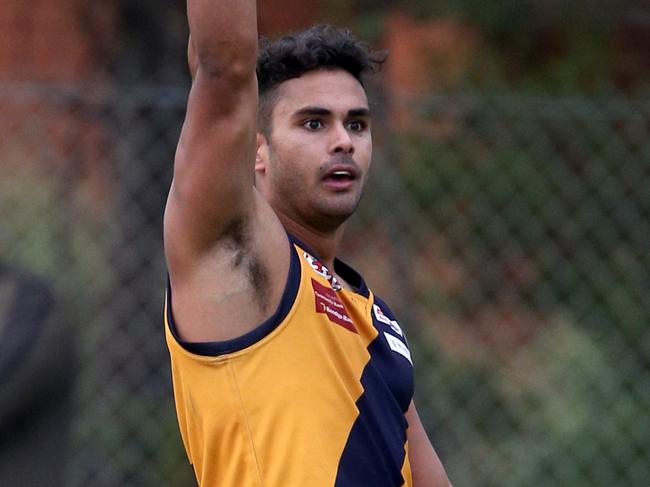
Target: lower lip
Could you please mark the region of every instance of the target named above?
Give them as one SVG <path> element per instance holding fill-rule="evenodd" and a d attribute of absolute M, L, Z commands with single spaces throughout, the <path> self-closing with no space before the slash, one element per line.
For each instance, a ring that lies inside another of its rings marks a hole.
<path fill-rule="evenodd" d="M 323 180 L 323 184 L 330 189 L 339 191 L 344 190 L 351 188 L 354 184 L 355 180 L 353 179 L 339 179 L 341 180 L 331 178 L 327 178 Z"/>

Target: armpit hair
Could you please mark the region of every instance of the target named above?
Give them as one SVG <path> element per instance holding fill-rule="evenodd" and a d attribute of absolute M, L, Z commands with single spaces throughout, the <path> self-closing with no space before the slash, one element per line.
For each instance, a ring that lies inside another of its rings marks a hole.
<path fill-rule="evenodd" d="M 259 257 L 252 252 L 251 245 L 250 229 L 246 218 L 239 218 L 229 223 L 223 231 L 222 238 L 228 249 L 234 251 L 234 256 L 232 264 L 235 269 L 239 268 L 246 273 L 248 279 L 256 294 L 256 302 L 262 311 L 266 311 L 270 305 L 268 297 L 269 279 L 268 270 Z"/>

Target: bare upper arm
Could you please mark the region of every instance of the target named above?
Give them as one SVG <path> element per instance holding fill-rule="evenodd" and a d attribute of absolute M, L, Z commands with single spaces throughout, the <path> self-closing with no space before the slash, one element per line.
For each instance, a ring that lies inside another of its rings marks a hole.
<path fill-rule="evenodd" d="M 444 468 L 428 437 L 417 412 L 414 402 L 412 402 L 406 414 L 406 417 L 409 424 L 408 434 L 409 452 L 409 457 L 414 487 L 452 487 Z"/>
<path fill-rule="evenodd" d="M 257 118 L 257 86 L 255 74 L 255 64 L 249 59 L 242 59 L 240 66 L 235 59 L 230 69 L 215 73 L 201 67 L 194 58 L 191 62 L 195 68 L 186 114 L 174 162 L 174 177 L 165 212 L 165 244 L 170 266 L 179 260 L 184 261 L 210 249 L 225 229 L 234 221 L 245 218 L 252 209 L 253 191 L 253 169 L 256 147 L 255 141 Z"/>
<path fill-rule="evenodd" d="M 225 340 L 242 335 L 267 318 L 280 300 L 289 266 L 288 241 L 279 221 L 268 204 L 254 189 L 257 119 L 257 81 L 256 77 L 257 39 L 255 0 L 188 0 L 188 17 L 191 34 L 188 52 L 192 81 L 186 114 L 175 158 L 173 180 L 165 210 L 164 229 L 165 252 L 172 286 L 172 304 L 176 329 L 182 339 L 190 341 L 210 341 Z"/>
<path fill-rule="evenodd" d="M 188 21 L 191 33 L 188 46 L 188 59 L 192 76 L 192 85 L 188 100 L 186 115 L 175 157 L 173 181 L 165 213 L 165 246 L 170 267 L 176 267 L 175 262 L 188 256 L 193 257 L 211 250 L 215 242 L 234 221 L 246 219 L 253 205 L 253 170 L 256 146 L 257 106 L 257 83 L 256 79 L 257 37 L 256 2 L 252 0 L 187 0 Z"/>

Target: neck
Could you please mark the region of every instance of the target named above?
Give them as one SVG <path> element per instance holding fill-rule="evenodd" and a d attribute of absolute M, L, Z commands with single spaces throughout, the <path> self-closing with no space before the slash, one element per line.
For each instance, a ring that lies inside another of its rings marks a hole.
<path fill-rule="evenodd" d="M 333 273 L 334 261 L 344 233 L 344 225 L 341 225 L 331 232 L 322 232 L 302 225 L 289 218 L 284 215 L 278 214 L 280 220 L 287 232 L 288 232 L 309 246 L 317 255 L 320 261 Z"/>

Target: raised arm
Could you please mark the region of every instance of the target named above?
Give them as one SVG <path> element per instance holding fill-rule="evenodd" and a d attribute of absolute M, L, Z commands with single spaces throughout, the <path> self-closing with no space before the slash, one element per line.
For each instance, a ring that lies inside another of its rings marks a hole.
<path fill-rule="evenodd" d="M 284 230 L 269 205 L 254 189 L 257 119 L 257 88 L 256 71 L 257 51 L 256 0 L 188 0 L 188 16 L 190 28 L 189 63 L 193 78 L 186 115 L 175 159 L 174 176 L 165 212 L 164 234 L 165 251 L 171 284 L 174 328 L 182 340 L 196 342 L 229 340 L 247 333 L 268 318 L 280 302 L 289 266 L 289 245 Z"/>
<path fill-rule="evenodd" d="M 187 112 L 175 158 L 174 177 L 165 214 L 165 243 L 170 271 L 186 267 L 191 260 L 210 250 L 215 242 L 236 222 L 245 218 L 253 203 L 253 168 L 256 147 L 255 140 L 257 112 L 257 89 L 255 71 L 257 47 L 256 2 L 251 0 L 188 0 L 188 17 L 190 29 L 189 63 L 193 73 L 193 80 L 188 102 Z"/>

